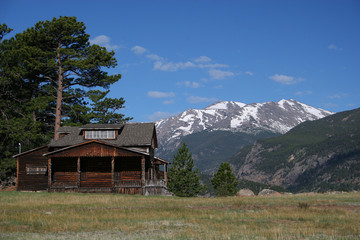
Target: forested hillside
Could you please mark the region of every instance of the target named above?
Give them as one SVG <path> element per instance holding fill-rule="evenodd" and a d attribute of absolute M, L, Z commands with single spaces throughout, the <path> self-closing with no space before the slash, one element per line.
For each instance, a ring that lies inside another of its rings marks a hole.
<path fill-rule="evenodd" d="M 243 147 L 253 143 L 258 139 L 272 137 L 280 134 L 267 131 L 259 132 L 255 134 L 249 134 L 249 133 L 225 131 L 217 130 L 219 131 L 203 131 L 185 136 L 186 137 L 181 138 L 181 142 L 186 142 L 193 155 L 195 165 L 201 172 L 211 174 L 216 170 L 220 163 L 225 161 L 229 158 L 236 152 Z M 171 160 L 175 154 L 175 151 L 165 151 L 162 156 L 166 159 Z"/>
<path fill-rule="evenodd" d="M 351 190 L 360 188 L 360 108 L 355 110 L 343 112 L 318 120 L 314 121 L 305 122 L 294 128 L 287 133 L 281 136 L 273 138 L 258 140 L 254 145 L 245 148 L 232 157 L 231 163 L 235 166 L 238 178 L 268 184 L 277 185 L 293 191 L 312 191 L 335 190 Z"/>

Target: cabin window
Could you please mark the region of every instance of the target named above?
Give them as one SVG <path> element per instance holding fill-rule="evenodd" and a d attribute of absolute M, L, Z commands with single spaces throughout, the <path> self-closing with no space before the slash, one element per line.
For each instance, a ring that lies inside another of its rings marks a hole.
<path fill-rule="evenodd" d="M 26 167 L 26 174 L 39 174 L 43 175 L 47 173 L 47 166 L 41 165 L 43 166 L 39 165 L 27 164 Z"/>
<path fill-rule="evenodd" d="M 115 139 L 115 130 L 88 130 L 86 131 L 85 132 L 85 139 Z"/>

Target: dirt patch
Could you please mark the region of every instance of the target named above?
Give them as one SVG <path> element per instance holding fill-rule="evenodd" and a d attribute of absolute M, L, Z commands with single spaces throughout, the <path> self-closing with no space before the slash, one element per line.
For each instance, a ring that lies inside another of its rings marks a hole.
<path fill-rule="evenodd" d="M 16 186 L 12 186 L 8 187 L 0 188 L 0 191 L 16 191 Z"/>

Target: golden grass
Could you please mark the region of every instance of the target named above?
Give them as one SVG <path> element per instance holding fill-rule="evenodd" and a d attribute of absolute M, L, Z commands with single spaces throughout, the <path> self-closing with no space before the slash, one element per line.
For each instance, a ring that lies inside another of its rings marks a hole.
<path fill-rule="evenodd" d="M 113 194 L 42 193 L 8 192 L 0 192 L 0 238 L 13 239 L 142 239 L 312 239 L 360 239 L 360 193 L 328 194 L 322 194 L 310 195 L 302 194 L 273 197 L 246 197 L 200 198 L 187 198 L 152 196 L 150 197 Z"/>

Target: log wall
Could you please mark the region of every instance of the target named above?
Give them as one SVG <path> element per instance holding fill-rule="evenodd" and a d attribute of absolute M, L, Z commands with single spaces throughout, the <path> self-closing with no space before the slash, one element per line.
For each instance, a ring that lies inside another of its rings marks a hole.
<path fill-rule="evenodd" d="M 126 181 L 141 180 L 141 159 L 138 157 L 128 157 L 120 158 L 122 157 L 118 157 L 116 158 L 115 159 L 114 180 L 121 180 Z"/>
<path fill-rule="evenodd" d="M 80 162 L 81 170 L 81 176 L 80 187 L 112 187 L 111 163 L 111 157 L 95 158 L 87 157 L 89 158 L 81 158 L 81 164 Z"/>
<path fill-rule="evenodd" d="M 36 150 L 20 156 L 17 159 L 18 163 L 17 178 L 17 190 L 22 191 L 31 191 L 46 190 L 48 187 L 47 163 L 47 158 L 42 155 L 47 152 L 47 147 L 45 146 Z M 46 169 L 45 172 L 42 170 Z"/>
<path fill-rule="evenodd" d="M 52 161 L 52 187 L 77 187 L 78 176 L 77 167 L 77 158 L 53 158 Z"/>

